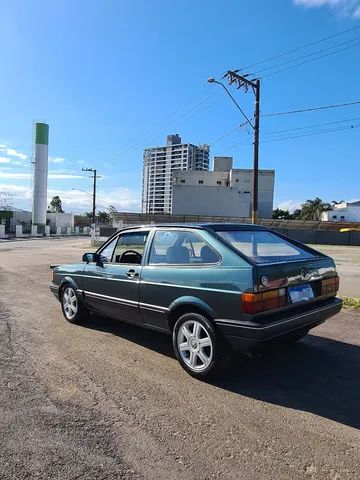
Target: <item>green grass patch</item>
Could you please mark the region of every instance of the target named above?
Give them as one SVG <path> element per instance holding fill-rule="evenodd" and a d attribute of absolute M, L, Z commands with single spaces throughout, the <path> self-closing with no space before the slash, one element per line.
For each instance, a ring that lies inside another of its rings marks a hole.
<path fill-rule="evenodd" d="M 341 297 L 343 301 L 343 308 L 347 309 L 351 308 L 352 309 L 360 309 L 360 298 L 349 297 L 345 296 L 341 296 Z"/>

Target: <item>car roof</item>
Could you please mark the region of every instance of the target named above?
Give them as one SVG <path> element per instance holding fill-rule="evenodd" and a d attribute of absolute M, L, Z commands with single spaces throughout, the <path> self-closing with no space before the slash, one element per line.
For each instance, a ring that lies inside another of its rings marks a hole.
<path fill-rule="evenodd" d="M 203 223 L 167 223 L 147 224 L 128 227 L 121 229 L 121 231 L 138 229 L 157 228 L 187 228 L 213 230 L 217 231 L 232 230 L 268 230 L 266 227 L 259 225 L 240 223 L 227 223 L 205 222 Z"/>

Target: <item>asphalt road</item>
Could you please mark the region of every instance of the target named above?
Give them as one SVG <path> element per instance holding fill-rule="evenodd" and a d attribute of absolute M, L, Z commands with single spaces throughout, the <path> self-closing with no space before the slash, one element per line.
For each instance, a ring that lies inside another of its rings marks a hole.
<path fill-rule="evenodd" d="M 52 240 L 4 243 L 0 247 L 0 479 L 147 479 L 152 480 L 259 479 L 356 479 L 360 477 L 360 314 L 344 312 L 327 322 L 290 350 L 270 351 L 258 359 L 237 358 L 229 375 L 220 382 L 212 384 L 195 381 L 184 372 L 173 357 L 168 337 L 95 316 L 86 327 L 69 325 L 62 317 L 59 304 L 48 290 L 50 264 L 77 260 L 85 247 L 82 239 Z"/>

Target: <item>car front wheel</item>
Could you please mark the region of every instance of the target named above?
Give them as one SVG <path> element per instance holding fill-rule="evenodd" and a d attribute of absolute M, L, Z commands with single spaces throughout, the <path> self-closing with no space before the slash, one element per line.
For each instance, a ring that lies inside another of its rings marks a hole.
<path fill-rule="evenodd" d="M 202 379 L 219 377 L 229 365 L 231 356 L 230 349 L 221 337 L 217 334 L 211 321 L 204 316 L 197 313 L 186 313 L 179 318 L 174 326 L 173 335 L 173 347 L 177 358 L 181 365 L 191 376 Z"/>
<path fill-rule="evenodd" d="M 83 304 L 75 290 L 71 285 L 68 284 L 64 286 L 62 291 L 61 300 L 62 311 L 64 316 L 68 322 L 75 324 L 83 322 L 88 318 L 89 313 L 87 309 Z"/>

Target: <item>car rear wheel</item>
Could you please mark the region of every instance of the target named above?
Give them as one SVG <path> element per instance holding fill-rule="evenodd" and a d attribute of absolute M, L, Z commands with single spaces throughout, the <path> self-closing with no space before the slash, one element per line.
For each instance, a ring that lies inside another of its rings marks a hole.
<path fill-rule="evenodd" d="M 62 290 L 61 301 L 62 311 L 64 316 L 68 322 L 75 324 L 83 322 L 88 318 L 89 313 L 88 309 L 84 306 L 75 289 L 71 285 L 67 284 Z"/>
<path fill-rule="evenodd" d="M 177 358 L 181 365 L 191 376 L 203 379 L 217 377 L 223 373 L 229 365 L 231 357 L 230 347 L 224 341 L 215 330 L 213 324 L 204 316 L 197 313 L 186 313 L 179 318 L 176 323 L 173 330 L 173 347 Z"/>

